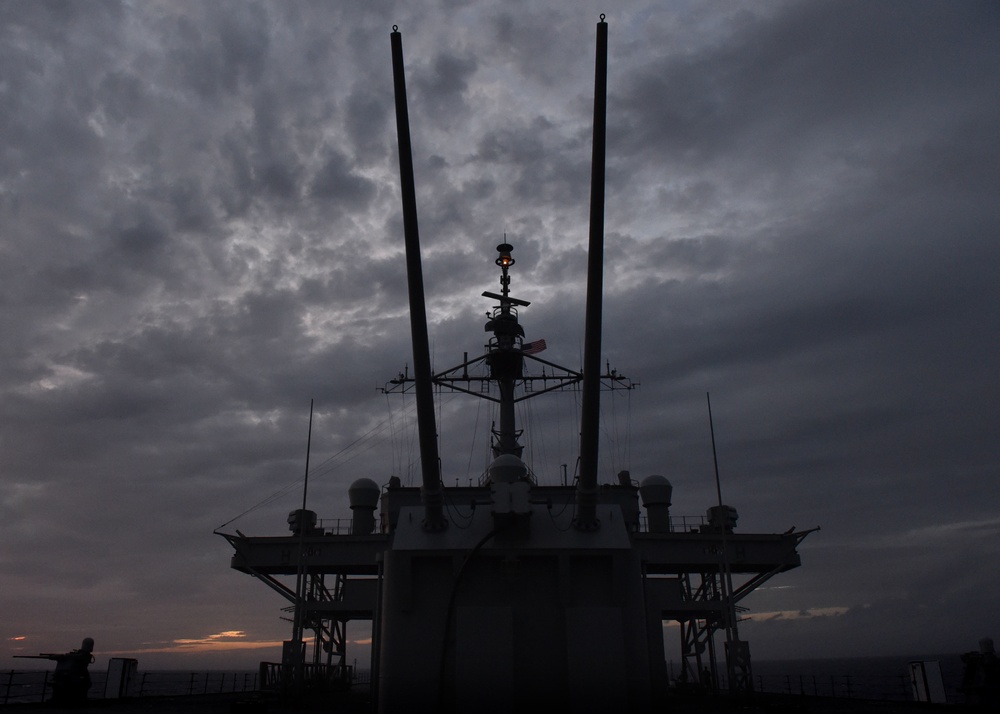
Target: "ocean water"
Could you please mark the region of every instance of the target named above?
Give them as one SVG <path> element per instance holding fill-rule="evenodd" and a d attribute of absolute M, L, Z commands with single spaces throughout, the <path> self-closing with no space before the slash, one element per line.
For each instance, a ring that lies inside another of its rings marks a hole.
<path fill-rule="evenodd" d="M 139 670 L 126 695 L 133 697 L 146 696 L 178 696 L 196 694 L 253 691 L 257 689 L 258 672 L 213 670 L 207 671 L 145 671 Z M 51 697 L 51 670 L 0 670 L 0 706 L 8 704 L 45 701 Z M 92 685 L 89 694 L 89 699 L 102 699 L 105 695 L 107 670 L 90 668 Z"/>
<path fill-rule="evenodd" d="M 963 667 L 959 654 L 912 656 L 777 660 L 754 660 L 752 664 L 753 682 L 756 691 L 767 692 L 899 701 L 913 700 L 909 676 L 909 662 L 914 661 L 937 661 L 940 666 L 948 703 L 959 703 L 963 701 L 961 690 Z M 256 691 L 258 673 L 254 671 L 145 671 L 139 670 L 128 696 L 179 696 L 197 694 Z M 0 670 L 0 705 L 27 702 L 40 702 L 51 697 L 51 670 Z M 88 696 L 92 699 L 104 698 L 107 671 L 91 669 L 92 687 Z M 367 672 L 358 672 L 358 679 L 367 681 Z"/>
<path fill-rule="evenodd" d="M 913 699 L 909 673 L 909 663 L 913 661 L 939 662 L 948 703 L 959 703 L 963 701 L 961 686 L 964 668 L 959 654 L 845 658 L 752 661 L 753 684 L 758 691 L 825 696 L 906 701 Z"/>

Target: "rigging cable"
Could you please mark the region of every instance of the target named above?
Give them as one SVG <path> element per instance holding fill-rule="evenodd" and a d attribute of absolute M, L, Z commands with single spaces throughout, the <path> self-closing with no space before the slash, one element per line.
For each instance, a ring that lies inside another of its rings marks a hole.
<path fill-rule="evenodd" d="M 389 400 L 389 393 L 383 392 L 386 400 L 387 412 L 390 425 L 390 456 L 391 460 L 390 471 L 391 474 L 399 473 L 398 466 L 401 466 L 401 458 L 397 464 L 397 451 L 398 445 L 392 406 Z"/>
<path fill-rule="evenodd" d="M 370 429 L 335 453 L 308 473 L 317 476 L 323 475 L 348 462 L 374 447 L 376 443 L 369 443 L 364 450 L 354 448 L 365 442 L 369 442 L 388 428 L 390 419 L 385 419 L 375 425 Z M 304 475 L 294 481 L 218 527 L 216 530 L 220 530 L 226 526 L 256 510 L 279 500 L 298 487 L 308 477 Z M 338 457 L 342 457 L 338 463 L 333 463 Z"/>
<path fill-rule="evenodd" d="M 472 462 L 476 448 L 476 441 L 478 437 L 479 429 L 479 423 L 482 411 L 482 403 L 484 400 L 478 398 L 477 403 L 476 417 L 473 423 L 473 432 L 469 452 L 469 457 L 467 465 L 466 473 L 471 475 L 472 469 Z"/>

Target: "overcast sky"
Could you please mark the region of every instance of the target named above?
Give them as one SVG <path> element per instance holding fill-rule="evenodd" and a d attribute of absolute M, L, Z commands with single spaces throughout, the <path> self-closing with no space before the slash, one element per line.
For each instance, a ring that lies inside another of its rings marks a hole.
<path fill-rule="evenodd" d="M 92 635 L 98 656 L 136 656 L 141 668 L 243 666 L 278 658 L 291 629 L 272 590 L 229 568 L 230 548 L 213 530 L 285 535 L 287 513 L 301 504 L 310 399 L 316 400 L 308 504 L 323 518 L 348 517 L 346 487 L 358 477 L 419 483 L 411 403 L 375 389 L 411 364 L 389 40 L 393 24 L 403 33 L 433 364 L 443 369 L 483 350 L 487 290 L 498 291 L 495 245 L 513 243 L 512 294 L 533 303 L 520 311 L 528 340 L 547 339 L 545 358 L 577 369 L 581 363 L 589 191 L 595 24 L 607 12 L 610 45 L 604 359 L 642 385 L 630 394 L 604 395 L 601 482 L 627 467 L 635 480 L 659 472 L 674 484 L 674 515 L 700 515 L 716 501 L 705 393 L 711 394 L 723 498 L 740 512 L 738 532 L 777 532 L 821 526 L 800 547 L 803 567 L 775 578 L 743 602 L 754 618 L 740 628 L 756 658 L 963 652 L 984 636 L 1000 637 L 999 335 L 1000 331 L 1000 9 L 995 2 L 650 2 L 641 0 L 524 2 L 60 2 L 0 0 L 0 631 L 6 655 L 68 650 Z M 526 455 L 542 483 L 555 484 L 577 457 L 575 396 L 534 400 L 524 415 Z M 489 412 L 481 400 L 451 396 L 439 401 L 444 483 L 477 478 L 487 460 Z"/>

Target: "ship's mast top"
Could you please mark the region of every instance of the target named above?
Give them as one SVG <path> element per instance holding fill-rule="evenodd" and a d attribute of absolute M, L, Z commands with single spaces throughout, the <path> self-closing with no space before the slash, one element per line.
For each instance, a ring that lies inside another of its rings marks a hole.
<path fill-rule="evenodd" d="M 513 246 L 507 243 L 503 243 L 497 246 L 497 250 L 500 254 L 495 262 L 501 269 L 502 273 L 500 281 L 502 288 L 502 294 L 504 298 L 509 297 L 509 290 L 510 278 L 508 273 L 509 267 L 515 263 L 511 253 Z"/>
<path fill-rule="evenodd" d="M 501 269 L 501 294 L 484 291 L 483 296 L 498 300 L 501 304 L 493 309 L 492 316 L 485 326 L 485 331 L 494 333 L 488 344 L 487 363 L 490 367 L 491 377 L 497 382 L 500 394 L 499 427 L 494 429 L 493 451 L 495 456 L 511 454 L 520 458 L 523 448 L 518 441 L 519 433 L 515 428 L 514 391 L 516 381 L 523 376 L 523 364 L 522 339 L 524 335 L 523 327 L 519 325 L 515 306 L 528 306 L 530 302 L 510 297 L 510 280 L 509 269 L 515 262 L 511 254 L 513 246 L 505 242 L 497 246 L 498 256 L 494 263 Z"/>
<path fill-rule="evenodd" d="M 511 310 L 511 305 L 528 306 L 530 302 L 510 297 L 510 283 L 509 268 L 516 262 L 511 254 L 513 248 L 511 244 L 504 242 L 496 247 L 499 255 L 495 262 L 501 270 L 500 282 L 501 286 L 501 294 L 485 291 L 481 295 L 494 299 L 499 300 L 501 304 L 498 308 L 503 315 L 513 316 L 516 323 L 516 313 Z M 487 330 L 493 329 L 488 326 Z M 523 329 L 520 334 L 523 336 Z"/>

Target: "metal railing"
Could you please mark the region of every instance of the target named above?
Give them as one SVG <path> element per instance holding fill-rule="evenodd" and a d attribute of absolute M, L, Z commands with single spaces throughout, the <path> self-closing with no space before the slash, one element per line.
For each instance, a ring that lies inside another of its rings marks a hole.
<path fill-rule="evenodd" d="M 669 520 L 671 533 L 680 533 L 699 532 L 702 526 L 707 525 L 706 517 L 702 515 L 696 516 L 670 515 Z M 647 517 L 644 513 L 640 513 L 639 518 L 639 532 L 643 533 L 648 532 L 648 521 Z"/>
<path fill-rule="evenodd" d="M 669 520 L 671 533 L 680 533 L 699 532 L 707 523 L 706 515 L 670 515 Z M 352 525 L 352 518 L 324 518 L 317 520 L 315 526 L 316 534 L 336 536 L 351 535 Z M 648 532 L 647 518 L 645 513 L 640 512 L 638 532 Z M 377 518 L 374 533 L 383 533 L 383 524 L 381 518 Z"/>
<path fill-rule="evenodd" d="M 309 663 L 303 664 L 302 679 L 303 686 L 308 689 L 345 690 L 350 688 L 354 680 L 354 668 L 349 665 L 332 665 Z M 259 681 L 261 690 L 279 691 L 294 685 L 291 672 L 286 669 L 282 663 L 261 662 L 259 666 Z"/>
<path fill-rule="evenodd" d="M 139 682 L 136 688 L 136 697 L 150 696 L 190 695 L 199 694 L 258 691 L 258 674 L 253 672 L 208 672 L 146 672 L 139 675 Z"/>
<path fill-rule="evenodd" d="M 912 683 L 909 676 L 904 674 L 894 675 L 887 674 L 787 675 L 754 675 L 753 680 L 756 691 L 762 693 L 793 695 L 797 696 L 857 699 L 878 701 L 909 702 L 915 701 Z M 946 677 L 943 690 L 949 705 L 963 702 L 963 693 L 958 683 Z"/>
<path fill-rule="evenodd" d="M 126 696 L 137 697 L 178 696 L 200 694 L 249 692 L 258 691 L 258 673 L 225 671 L 165 672 L 144 672 L 137 674 Z M 51 686 L 52 672 L 48 670 L 12 670 L 0 672 L 0 706 L 44 701 L 51 696 Z M 87 697 L 92 700 L 104 699 L 105 685 L 107 678 L 107 671 L 95 671 L 90 673 L 92 684 Z"/>
<path fill-rule="evenodd" d="M 908 701 L 912 699 L 910 681 L 906 675 L 848 675 L 759 675 L 754 677 L 757 690 L 763 693 L 778 693 L 819 697 L 854 698 L 890 701 Z"/>
<path fill-rule="evenodd" d="M 352 518 L 326 518 L 324 519 L 318 519 L 316 527 L 322 530 L 325 535 L 351 535 Z"/>

